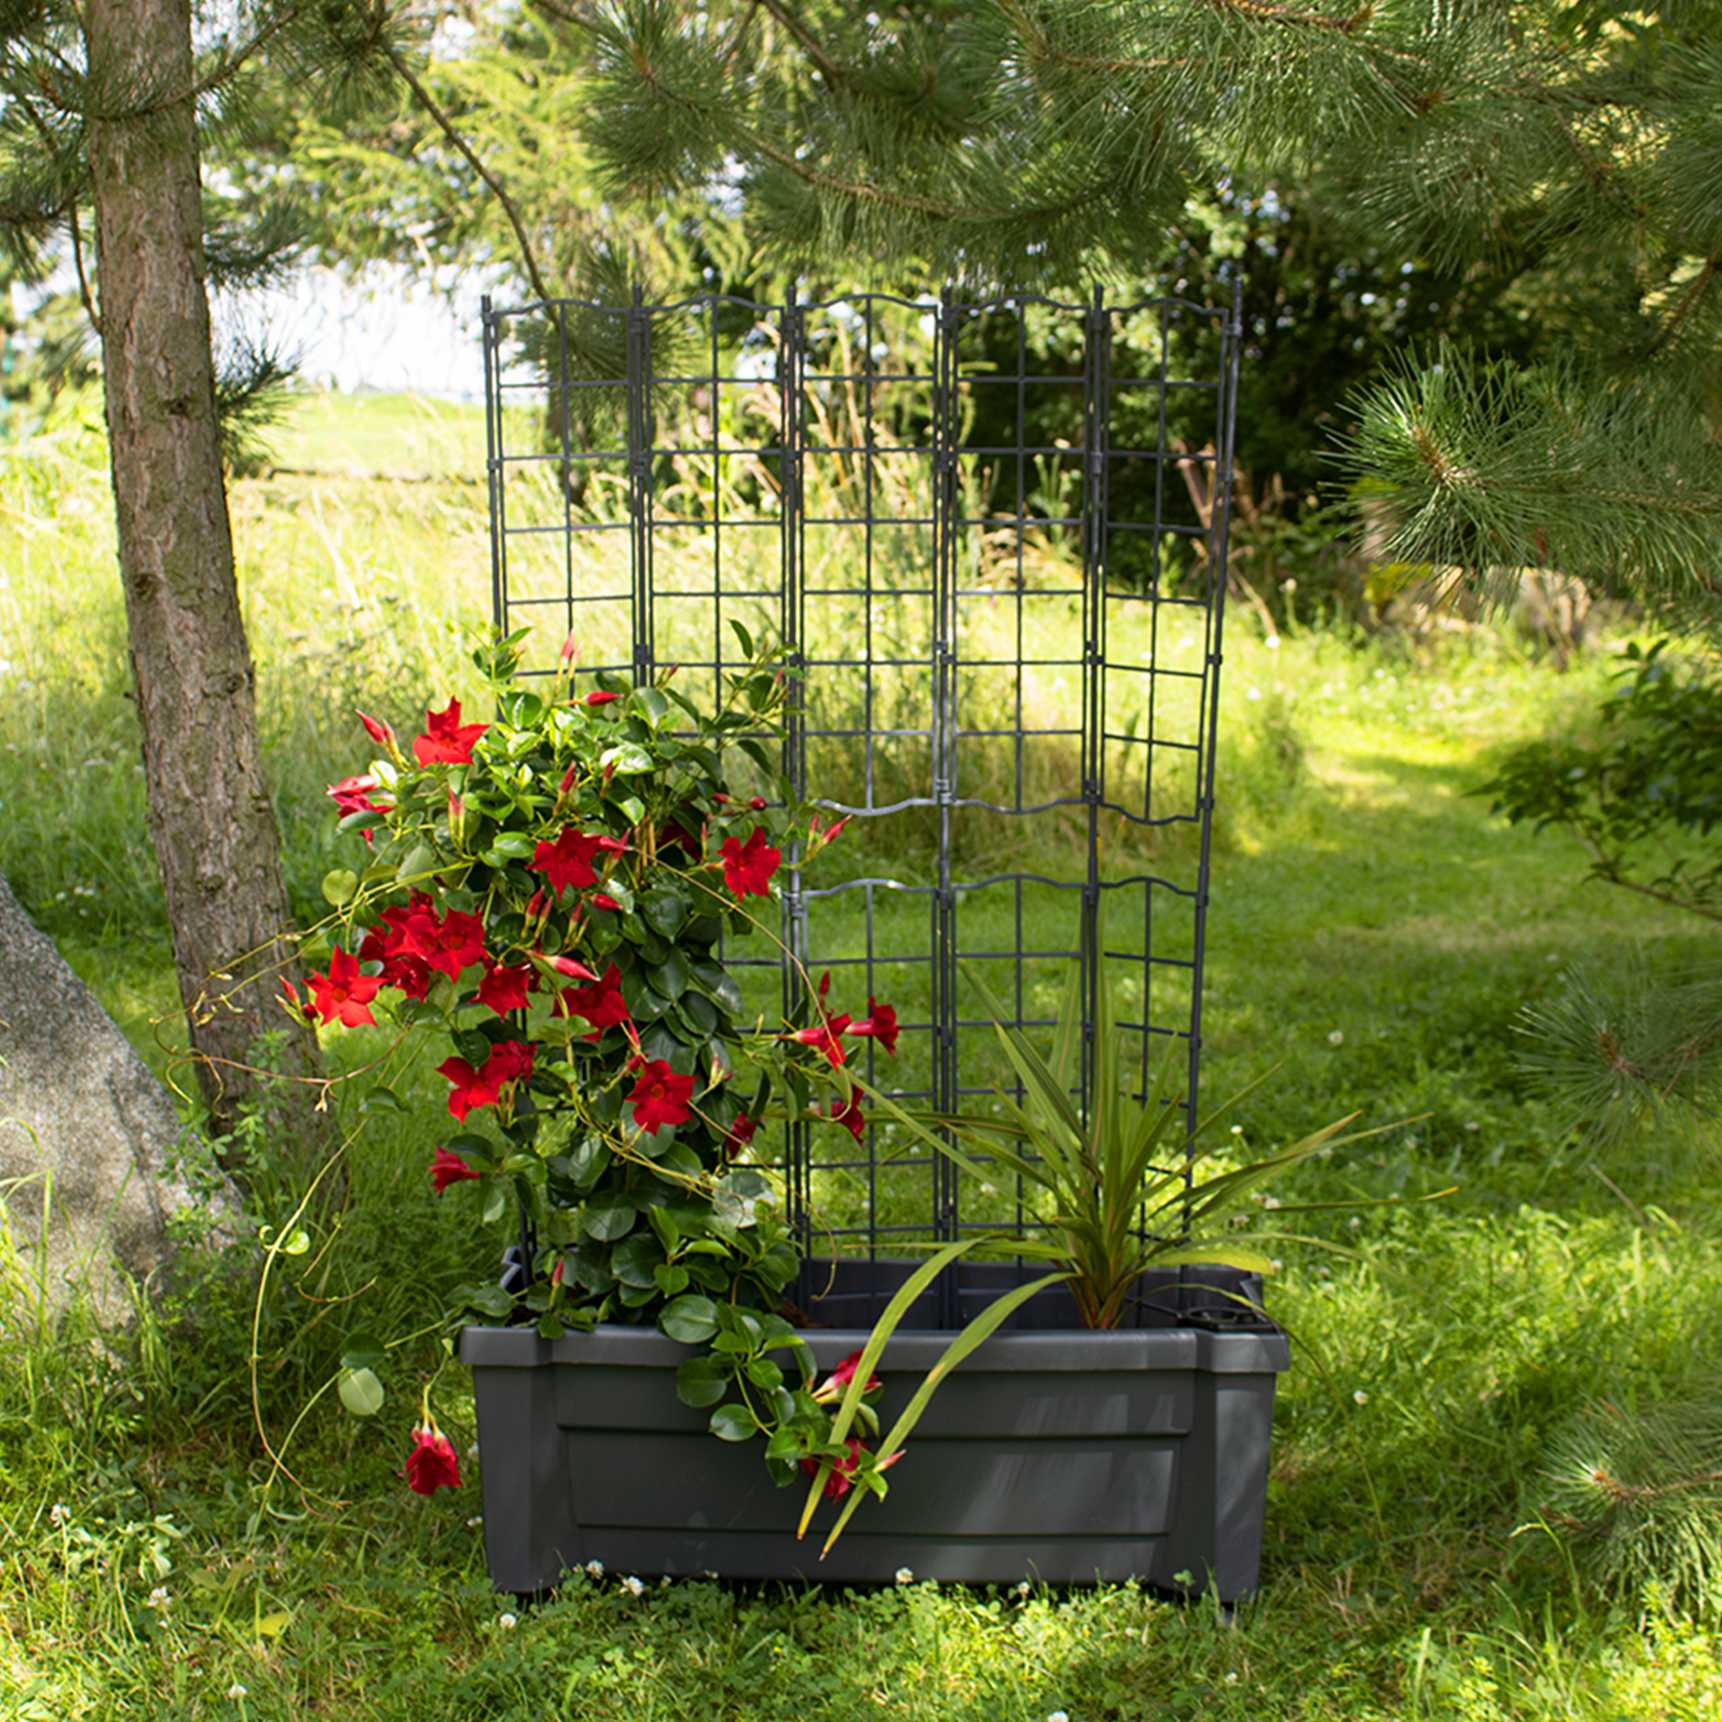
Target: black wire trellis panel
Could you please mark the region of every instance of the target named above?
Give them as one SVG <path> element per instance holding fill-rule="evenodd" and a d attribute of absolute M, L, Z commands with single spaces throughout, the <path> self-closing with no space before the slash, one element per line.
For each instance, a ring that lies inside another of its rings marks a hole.
<path fill-rule="evenodd" d="M 848 1009 L 872 995 L 896 1003 L 904 1029 L 895 1061 L 866 1042 L 861 1074 L 920 1108 L 957 1113 L 1010 1083 L 963 967 L 982 973 L 1019 1027 L 1045 1032 L 1073 961 L 1082 969 L 1086 1054 L 1079 1098 L 1086 1105 L 1099 989 L 1107 988 L 1145 1090 L 1166 1036 L 1182 1042 L 1187 1117 L 1198 1097 L 1202 983 L 1240 326 L 1238 290 L 1225 308 L 1166 298 L 1115 306 L 1023 296 L 980 301 L 873 294 L 769 306 L 714 293 L 666 304 L 563 301 L 483 311 L 493 608 L 506 628 L 537 622 L 525 674 L 549 673 L 566 632 L 577 636 L 581 670 L 649 677 L 672 663 L 691 697 L 711 696 L 742 654 L 728 622 L 781 636 L 803 670 L 805 697 L 783 747 L 789 782 L 855 823 L 806 875 L 788 854 L 781 939 Z M 788 1194 L 817 1286 L 832 1252 L 877 1255 L 966 1232 L 1038 1223 L 1015 1177 L 976 1182 L 936 1155 L 903 1152 L 876 1123 L 858 1144 L 837 1124 L 797 1123 L 781 1146 Z M 757 937 L 731 946 L 726 959 L 762 1013 L 793 1004 L 798 974 Z M 961 1313 L 949 1275 L 937 1313 L 950 1326 Z M 1036 354 L 1075 350 L 1080 357 L 1032 369 Z"/>

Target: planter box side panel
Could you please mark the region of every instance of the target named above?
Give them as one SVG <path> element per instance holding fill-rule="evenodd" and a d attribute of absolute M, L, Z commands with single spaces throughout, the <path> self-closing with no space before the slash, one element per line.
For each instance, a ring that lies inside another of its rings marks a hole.
<path fill-rule="evenodd" d="M 547 1367 L 479 1368 L 473 1370 L 480 1453 L 484 1532 L 488 1570 L 497 1589 L 522 1595 L 551 1589 L 567 1569 L 586 1559 L 560 1431 L 555 1422 L 554 1370 Z"/>

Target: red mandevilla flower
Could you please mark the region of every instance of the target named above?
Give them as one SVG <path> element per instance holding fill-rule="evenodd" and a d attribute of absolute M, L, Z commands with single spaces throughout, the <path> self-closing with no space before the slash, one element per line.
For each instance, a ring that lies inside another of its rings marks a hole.
<path fill-rule="evenodd" d="M 724 1141 L 726 1156 L 732 1160 L 738 1157 L 752 1141 L 757 1133 L 758 1121 L 744 1112 L 738 1115 L 726 1133 Z"/>
<path fill-rule="evenodd" d="M 335 802 L 342 817 L 361 812 L 385 812 L 384 807 L 368 799 L 369 793 L 379 787 L 379 781 L 375 776 L 367 774 L 347 777 L 327 787 L 326 793 Z"/>
<path fill-rule="evenodd" d="M 414 1492 L 427 1496 L 444 1487 L 459 1488 L 461 1481 L 457 1456 L 449 1439 L 433 1426 L 414 1429 L 414 1446 L 405 1463 L 404 1473 L 409 1486 Z"/>
<path fill-rule="evenodd" d="M 448 1100 L 448 1111 L 458 1121 L 464 1121 L 472 1111 L 496 1104 L 500 1096 L 501 1078 L 490 1071 L 490 1059 L 482 1070 L 476 1070 L 466 1059 L 451 1057 L 436 1067 L 438 1073 L 444 1076 L 452 1085 Z"/>
<path fill-rule="evenodd" d="M 863 1352 L 857 1350 L 842 1359 L 815 1394 L 816 1398 L 835 1397 L 845 1391 L 856 1374 Z M 870 1393 L 880 1388 L 882 1384 L 877 1375 L 870 1374 L 864 1393 Z"/>
<path fill-rule="evenodd" d="M 567 887 L 586 888 L 596 883 L 596 875 L 590 861 L 600 846 L 600 837 L 583 835 L 575 826 L 565 826 L 554 842 L 538 841 L 528 869 L 542 872 L 558 899 Z"/>
<path fill-rule="evenodd" d="M 782 1037 L 818 1049 L 834 1068 L 845 1064 L 846 1052 L 839 1037 L 850 1027 L 851 1019 L 848 1015 L 838 1015 L 825 1019 L 819 1023 L 793 1032 Z"/>
<path fill-rule="evenodd" d="M 865 1450 L 858 1439 L 852 1437 L 846 1442 L 847 1452 L 832 1461 L 823 1492 L 824 1499 L 839 1500 L 851 1490 L 853 1473 L 858 1467 L 861 1453 Z M 819 1471 L 822 1461 L 811 1456 L 802 1458 L 800 1466 L 805 1475 L 813 1476 Z"/>
<path fill-rule="evenodd" d="M 876 1038 L 888 1054 L 895 1054 L 899 1033 L 899 1025 L 894 1007 L 877 1003 L 869 996 L 867 1017 L 853 1024 L 849 1031 L 854 1036 Z"/>
<path fill-rule="evenodd" d="M 488 968 L 477 990 L 477 1000 L 500 1016 L 528 1008 L 528 995 L 537 978 L 529 965 L 512 967 L 495 965 Z"/>
<path fill-rule="evenodd" d="M 414 756 L 422 768 L 437 763 L 470 764 L 474 745 L 490 726 L 484 724 L 462 725 L 460 703 L 452 698 L 442 713 L 426 710 L 426 731 L 413 741 Z"/>
<path fill-rule="evenodd" d="M 846 1104 L 833 1100 L 829 1103 L 828 1112 L 829 1119 L 846 1127 L 858 1143 L 862 1141 L 865 1127 L 865 1118 L 861 1108 L 859 1090 L 852 1090 Z"/>
<path fill-rule="evenodd" d="M 648 1134 L 655 1135 L 661 1126 L 676 1126 L 686 1121 L 691 1113 L 690 1103 L 694 1082 L 693 1075 L 678 1075 L 663 1059 L 654 1059 L 642 1065 L 635 1088 L 627 1096 L 637 1126 Z"/>
<path fill-rule="evenodd" d="M 375 1023 L 369 1004 L 383 984 L 381 978 L 361 975 L 357 957 L 337 947 L 332 951 L 328 974 L 313 973 L 307 976 L 312 1008 L 325 1024 L 338 1020 L 343 1026 L 352 1027 Z"/>
<path fill-rule="evenodd" d="M 565 989 L 558 999 L 563 1014 L 575 1013 L 586 1018 L 595 1032 L 592 1038 L 597 1038 L 606 1029 L 629 1021 L 630 1013 L 620 986 L 620 970 L 612 961 L 601 979 L 588 986 Z"/>
<path fill-rule="evenodd" d="M 531 1076 L 535 1058 L 535 1048 L 531 1043 L 516 1041 L 498 1043 L 487 1058 L 485 1072 L 497 1075 L 502 1082 L 525 1080 Z"/>
<path fill-rule="evenodd" d="M 418 957 L 432 968 L 457 981 L 463 969 L 485 961 L 483 922 L 478 916 L 451 909 L 441 921 L 430 911 L 410 914 L 402 926 L 402 948 L 407 953 Z"/>
<path fill-rule="evenodd" d="M 382 910 L 382 924 L 369 929 L 360 945 L 358 954 L 361 961 L 381 962 L 380 979 L 384 985 L 399 991 L 408 999 L 421 1000 L 425 998 L 432 982 L 432 972 L 423 959 L 407 949 L 403 927 L 413 914 L 428 906 L 429 898 L 415 891 L 408 905 Z"/>
<path fill-rule="evenodd" d="M 450 1114 L 462 1122 L 471 1111 L 497 1104 L 503 1086 L 510 1082 L 529 1078 L 533 1068 L 535 1048 L 529 1043 L 510 1041 L 493 1046 L 481 1068 L 476 1069 L 465 1059 L 451 1056 L 436 1068 L 452 1085 L 448 1103 Z"/>
<path fill-rule="evenodd" d="M 769 883 L 781 861 L 781 851 L 767 843 L 763 828 L 755 827 L 745 844 L 732 837 L 725 839 L 721 846 L 725 883 L 739 901 L 749 895 L 769 896 Z"/>
<path fill-rule="evenodd" d="M 430 1176 L 436 1196 L 442 1195 L 450 1185 L 461 1181 L 478 1180 L 482 1175 L 472 1168 L 464 1158 L 439 1145 L 436 1149 L 430 1168 Z"/>

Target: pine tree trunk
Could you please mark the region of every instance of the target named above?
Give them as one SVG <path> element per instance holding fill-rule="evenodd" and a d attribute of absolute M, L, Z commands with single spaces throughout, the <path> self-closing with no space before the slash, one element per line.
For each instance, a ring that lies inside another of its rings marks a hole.
<path fill-rule="evenodd" d="M 90 122 L 104 384 L 118 542 L 154 843 L 197 1070 L 218 1132 L 231 1124 L 237 1101 L 254 1087 L 243 1068 L 261 1031 L 284 1024 L 266 980 L 243 987 L 245 959 L 291 926 L 277 831 L 261 770 L 253 669 L 243 628 L 220 452 L 205 271 L 196 116 L 192 100 L 172 98 L 193 85 L 190 0 L 87 0 L 85 27 L 97 106 L 119 116 Z M 302 1070 L 308 1047 L 301 1037 L 290 1050 L 289 1062 Z"/>

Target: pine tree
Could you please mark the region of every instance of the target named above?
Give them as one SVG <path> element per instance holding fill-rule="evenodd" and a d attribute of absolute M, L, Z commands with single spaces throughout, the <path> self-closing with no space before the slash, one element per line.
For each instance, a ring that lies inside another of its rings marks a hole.
<path fill-rule="evenodd" d="M 1381 243 L 1458 267 L 1520 263 L 1516 293 L 1562 335 L 1563 362 L 1534 369 L 1458 344 L 1415 355 L 1364 393 L 1348 460 L 1391 554 L 1487 587 L 1546 566 L 1640 598 L 1683 627 L 1722 623 L 1722 140 L 1722 10 L 1708 0 L 1645 10 L 1586 1 L 1376 0 L 1353 9 L 1252 0 L 960 0 L 857 6 L 838 0 L 716 0 L 695 10 L 663 0 L 536 0 L 594 72 L 582 129 L 601 181 L 616 197 L 665 198 L 705 184 L 736 183 L 755 233 L 776 257 L 798 262 L 871 259 L 888 272 L 953 273 L 982 286 L 1074 288 L 1084 277 L 1155 268 L 1189 201 L 1241 176 L 1295 175 L 1319 161 Z"/>
<path fill-rule="evenodd" d="M 222 437 L 283 373 L 266 351 L 219 375 L 211 348 L 209 288 L 253 281 L 280 265 L 298 237 L 288 210 L 213 192 L 200 167 L 206 153 L 252 149 L 282 86 L 313 95 L 336 120 L 412 89 L 422 33 L 383 0 L 327 0 L 310 8 L 290 0 L 4 0 L 0 5 L 0 238 L 23 271 L 59 249 L 74 265 L 85 310 L 99 338 L 119 554 L 154 842 L 192 1049 L 215 1130 L 224 1132 L 255 1083 L 251 1062 L 260 1035 L 281 1025 L 268 982 L 276 941 L 293 923 L 259 745 L 252 665 L 239 606 L 222 461 Z M 297 1142 L 314 1144 L 308 1089 L 295 1086 L 271 1103 L 298 1115 Z M 308 1038 L 289 1044 L 286 1062 L 302 1073 L 316 1057 Z"/>

